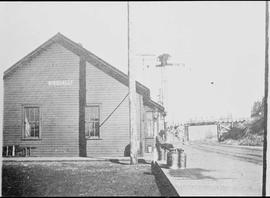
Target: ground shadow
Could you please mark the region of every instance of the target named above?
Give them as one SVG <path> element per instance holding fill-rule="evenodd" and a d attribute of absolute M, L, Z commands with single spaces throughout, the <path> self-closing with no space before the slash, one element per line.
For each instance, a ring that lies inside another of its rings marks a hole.
<path fill-rule="evenodd" d="M 169 170 L 169 174 L 173 177 L 176 177 L 180 179 L 187 180 L 198 180 L 207 179 L 216 180 L 218 179 L 204 174 L 206 172 L 211 172 L 211 170 L 209 170 L 198 168 L 187 168 L 185 169 L 180 169 L 172 170 L 174 169 Z"/>
<path fill-rule="evenodd" d="M 123 165 L 130 165 L 130 161 L 129 160 L 123 161 L 118 160 L 120 159 L 109 159 L 110 162 Z M 145 161 L 147 160 L 142 159 L 138 159 L 138 164 L 149 164 L 149 165 L 152 163 Z"/>
<path fill-rule="evenodd" d="M 109 159 L 110 162 L 123 165 L 130 165 L 129 161 L 121 162 L 120 163 L 119 159 Z"/>
<path fill-rule="evenodd" d="M 154 175 L 150 172 L 145 172 L 142 174 L 149 175 Z"/>
<path fill-rule="evenodd" d="M 138 159 L 138 163 L 141 164 L 149 164 L 150 166 L 151 162 L 148 162 L 144 159 Z"/>
<path fill-rule="evenodd" d="M 178 193 L 176 191 L 168 179 L 161 170 L 155 163 L 154 163 L 151 164 L 152 174 L 154 175 L 157 186 L 162 197 L 179 197 Z"/>
<path fill-rule="evenodd" d="M 159 164 L 160 168 L 170 169 L 169 168 L 167 164 Z"/>
<path fill-rule="evenodd" d="M 130 145 L 129 143 L 126 147 L 125 145 L 124 156 L 125 157 L 129 157 L 130 155 Z"/>

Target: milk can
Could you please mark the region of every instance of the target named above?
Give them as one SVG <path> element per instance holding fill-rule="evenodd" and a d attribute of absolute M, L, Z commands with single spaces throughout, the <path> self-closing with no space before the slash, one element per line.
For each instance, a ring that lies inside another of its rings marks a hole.
<path fill-rule="evenodd" d="M 177 169 L 178 167 L 178 160 L 179 162 L 178 158 L 178 154 L 177 149 L 174 148 L 170 149 L 170 150 L 167 155 L 167 166 L 172 169 Z"/>
<path fill-rule="evenodd" d="M 163 160 L 165 160 L 166 162 L 167 158 L 167 150 L 165 149 L 163 149 Z"/>
<path fill-rule="evenodd" d="M 178 151 L 178 164 L 181 169 L 187 168 L 186 167 L 186 154 L 183 149 L 177 149 Z"/>

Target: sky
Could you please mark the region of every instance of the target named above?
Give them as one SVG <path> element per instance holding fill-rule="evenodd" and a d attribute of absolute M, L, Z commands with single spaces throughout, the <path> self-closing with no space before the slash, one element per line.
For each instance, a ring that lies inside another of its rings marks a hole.
<path fill-rule="evenodd" d="M 265 2 L 158 2 L 130 2 L 130 36 L 132 64 L 136 65 L 136 79 L 150 88 L 153 100 L 158 101 L 161 73 L 160 68 L 156 67 L 156 57 L 164 52 L 172 55 L 168 62 L 181 64 L 164 68 L 163 74 L 166 81 L 165 107 L 168 113 L 167 120 L 171 122 L 181 122 L 194 118 L 207 118 L 231 115 L 235 118 L 250 116 L 251 108 L 254 102 L 261 99 L 264 93 L 264 66 Z M 127 2 L 121 2 L 11 2 L 0 2 L 0 69 L 5 70 L 58 32 L 63 34 L 72 40 L 80 43 L 87 49 L 115 67 L 126 73 L 128 69 L 127 62 L 127 27 Z M 142 54 L 152 55 L 145 58 L 144 64 Z"/>

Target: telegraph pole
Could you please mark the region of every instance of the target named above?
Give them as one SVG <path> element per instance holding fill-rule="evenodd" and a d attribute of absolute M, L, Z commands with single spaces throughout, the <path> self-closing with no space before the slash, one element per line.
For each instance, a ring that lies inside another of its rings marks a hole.
<path fill-rule="evenodd" d="M 131 26 L 132 28 L 132 23 L 130 19 L 130 9 L 129 0 L 127 3 L 128 27 L 128 67 L 129 87 L 129 117 L 130 137 L 130 164 L 135 166 L 138 162 L 137 155 L 138 146 L 137 139 L 137 131 L 136 112 L 136 90 L 135 73 L 135 69 L 133 53 L 131 46 L 132 37 L 131 35 L 132 31 Z"/>
<path fill-rule="evenodd" d="M 264 105 L 264 117 L 265 121 L 264 128 L 264 135 L 263 156 L 263 178 L 262 195 L 265 196 L 269 196 L 270 194 L 270 149 L 269 145 L 270 139 L 269 133 L 270 129 L 270 125 L 268 113 L 270 112 L 269 104 L 270 100 L 268 96 L 269 84 L 269 8 L 268 1 L 266 1 L 265 8 L 265 84 Z"/>
<path fill-rule="evenodd" d="M 165 71 L 165 67 L 172 66 L 177 66 L 184 65 L 182 66 L 186 65 L 182 63 L 168 63 L 168 59 L 170 58 L 170 55 L 165 53 L 158 56 L 158 61 L 161 63 L 155 66 L 160 68 L 161 76 L 160 78 L 161 80 L 159 100 L 159 103 L 165 107 L 165 111 L 167 109 L 168 112 L 168 103 L 167 105 L 168 100 L 168 96 L 166 83 L 167 83 Z"/>

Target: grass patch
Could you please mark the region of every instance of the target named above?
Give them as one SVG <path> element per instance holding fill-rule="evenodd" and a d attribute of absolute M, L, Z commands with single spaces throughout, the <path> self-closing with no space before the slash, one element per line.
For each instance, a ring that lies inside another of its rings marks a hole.
<path fill-rule="evenodd" d="M 20 196 L 24 197 L 41 196 L 160 196 L 160 193 L 154 177 L 151 173 L 151 168 L 149 164 L 140 164 L 136 166 L 132 166 L 127 164 L 123 165 L 123 164 L 108 162 L 94 162 L 89 162 L 4 162 L 2 169 L 2 190 L 3 196 Z"/>

